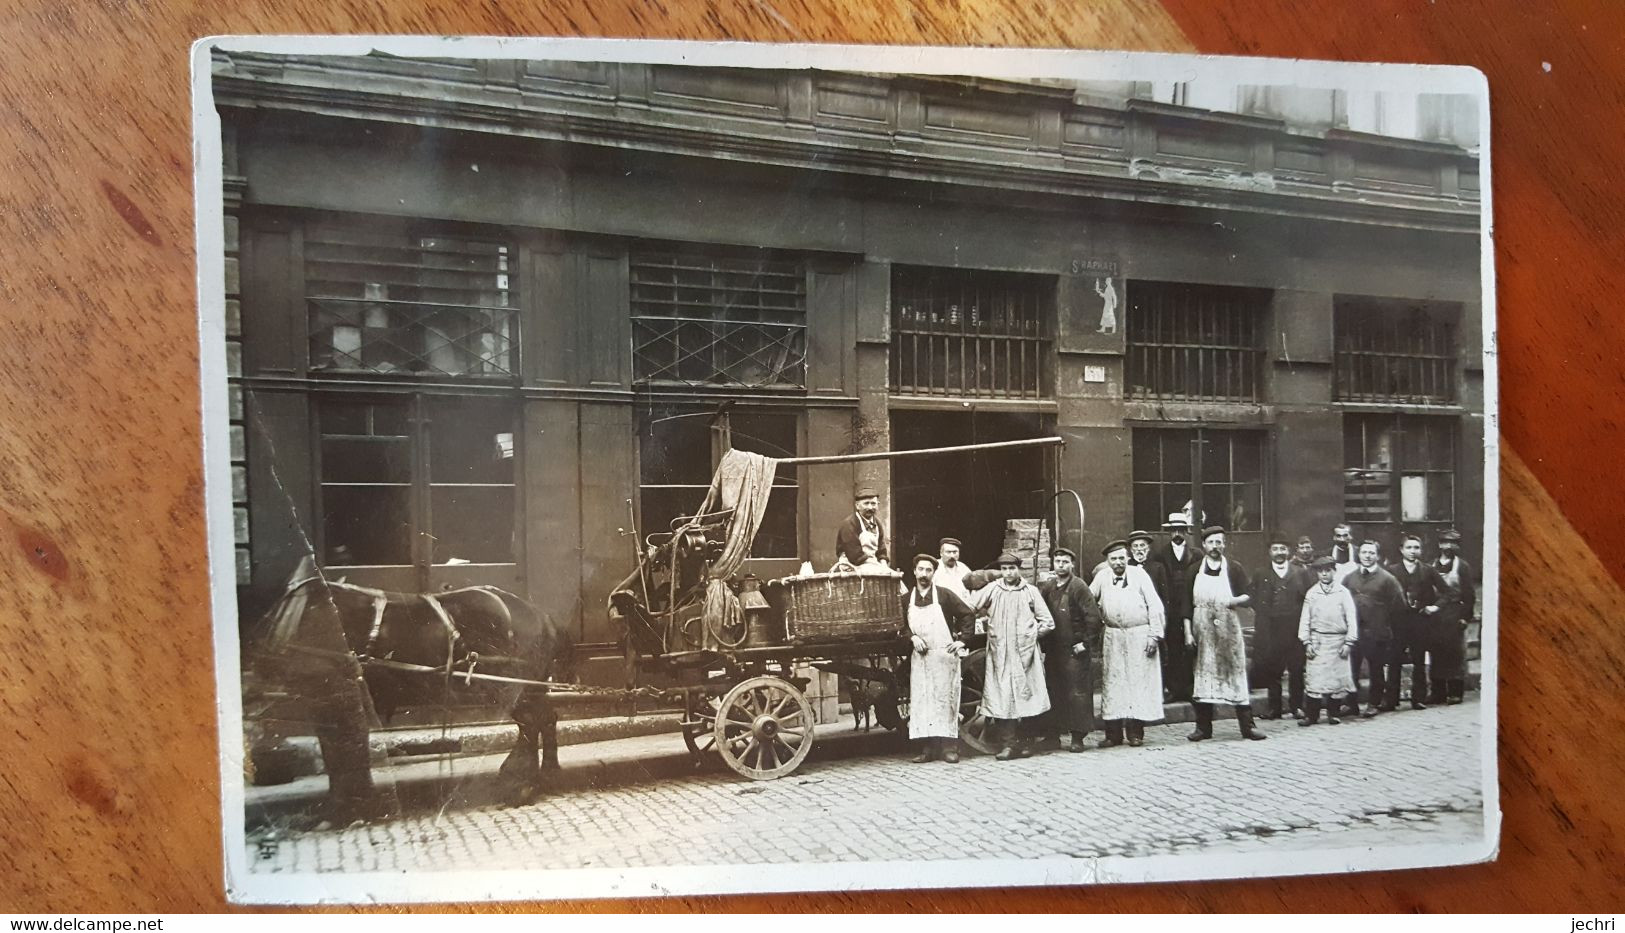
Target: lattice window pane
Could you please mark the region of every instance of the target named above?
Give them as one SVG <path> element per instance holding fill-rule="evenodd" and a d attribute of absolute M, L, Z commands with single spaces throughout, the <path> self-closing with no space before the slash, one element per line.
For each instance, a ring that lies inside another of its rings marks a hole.
<path fill-rule="evenodd" d="M 631 256 L 630 273 L 635 378 L 637 382 L 740 387 L 804 387 L 806 382 L 806 275 L 801 263 L 756 252 L 722 254 L 644 252 Z"/>
<path fill-rule="evenodd" d="M 891 389 L 902 394 L 1002 398 L 1049 398 L 1053 393 L 1052 279 L 1036 275 L 981 270 L 894 266 L 892 300 Z"/>
<path fill-rule="evenodd" d="M 1456 351 L 1456 326 L 1462 312 L 1459 303 L 1421 302 L 1339 295 L 1334 306 L 1335 397 L 1339 400 L 1447 404 L 1455 402 Z"/>
<path fill-rule="evenodd" d="M 1263 435 L 1258 432 L 1207 431 L 1202 433 L 1202 504 L 1206 520 L 1224 524 L 1230 532 L 1255 532 L 1263 529 Z M 1158 528 L 1170 513 L 1182 511 L 1192 498 L 1191 445 L 1197 432 L 1186 429 L 1135 429 L 1133 439 L 1134 524 L 1141 527 Z"/>
<path fill-rule="evenodd" d="M 1259 401 L 1261 392 L 1263 348 L 1261 322 L 1271 294 L 1266 290 L 1196 284 L 1132 281 L 1127 285 L 1126 342 L 1126 380 L 1130 397 L 1210 401 Z"/>
<path fill-rule="evenodd" d="M 349 228 L 313 228 L 305 237 L 304 262 L 312 369 L 437 376 L 511 378 L 517 373 L 517 282 L 511 248 L 503 243 L 457 237 L 416 235 Z"/>

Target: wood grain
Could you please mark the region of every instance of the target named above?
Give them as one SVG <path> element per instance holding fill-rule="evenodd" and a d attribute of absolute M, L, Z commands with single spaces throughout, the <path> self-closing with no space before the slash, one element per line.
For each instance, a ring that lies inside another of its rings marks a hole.
<path fill-rule="evenodd" d="M 394 32 L 975 44 L 1240 53 L 1477 64 L 1491 78 L 1505 455 L 1501 667 L 1503 847 L 1497 864 L 1420 872 L 1177 886 L 722 898 L 542 905 L 541 910 L 1550 910 L 1601 908 L 1624 886 L 1625 814 L 1612 780 L 1625 761 L 1620 704 L 1625 620 L 1625 485 L 1607 481 L 1625 402 L 1619 373 L 1625 335 L 1609 321 L 1622 216 L 1625 6 L 1598 0 L 1554 4 L 1365 2 L 1329 8 L 1273 0 L 1177 0 L 1081 4 L 856 2 L 647 3 L 564 0 L 535 4 L 237 2 L 224 11 L 199 4 L 106 0 L 98 4 L 10 3 L 0 17 L 0 125 L 9 144 L 0 154 L 0 591 L 0 748 L 0 909 L 222 910 L 213 678 L 201 501 L 186 45 L 201 35 L 240 32 Z"/>

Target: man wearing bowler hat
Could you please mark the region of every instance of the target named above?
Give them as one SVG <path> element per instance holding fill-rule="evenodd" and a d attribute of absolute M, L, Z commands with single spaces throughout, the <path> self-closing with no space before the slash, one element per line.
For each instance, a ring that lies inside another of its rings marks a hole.
<path fill-rule="evenodd" d="M 999 761 L 1032 756 L 1031 724 L 1022 722 L 1048 711 L 1050 705 L 1039 638 L 1053 629 L 1055 622 L 1040 591 L 1021 576 L 1022 559 L 1006 552 L 996 560 L 1001 578 L 971 594 L 971 609 L 986 616 L 986 665 L 980 713 L 989 719 L 988 738 L 1001 749 L 994 756 Z"/>
<path fill-rule="evenodd" d="M 1309 570 L 1293 563 L 1287 537 L 1276 533 L 1271 537 L 1269 546 L 1270 566 L 1255 577 L 1252 606 L 1256 612 L 1253 647 L 1253 680 L 1268 690 L 1269 708 L 1263 718 L 1279 720 L 1289 709 L 1294 718 L 1301 718 L 1303 709 L 1305 659 L 1298 633 L 1306 596 L 1317 579 Z M 1284 673 L 1288 681 L 1288 694 L 1283 704 L 1282 680 Z"/>
<path fill-rule="evenodd" d="M 879 498 L 875 486 L 863 485 L 856 489 L 854 495 L 854 513 L 846 517 L 838 528 L 836 544 L 837 564 L 844 563 L 856 567 L 872 561 L 887 562 L 889 558 L 885 531 L 878 516 Z"/>
<path fill-rule="evenodd" d="M 1054 620 L 1055 628 L 1045 641 L 1046 680 L 1051 702 L 1051 734 L 1069 735 L 1069 751 L 1081 752 L 1087 748 L 1086 739 L 1094 727 L 1093 687 L 1090 664 L 1093 648 L 1101 634 L 1101 611 L 1089 587 L 1075 572 L 1076 556 L 1069 548 L 1057 548 L 1052 555 L 1053 579 L 1040 582 L 1039 587 Z"/>

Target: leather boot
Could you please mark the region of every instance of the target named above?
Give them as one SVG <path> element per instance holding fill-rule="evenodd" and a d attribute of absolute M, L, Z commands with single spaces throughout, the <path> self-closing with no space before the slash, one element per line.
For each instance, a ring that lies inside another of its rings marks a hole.
<path fill-rule="evenodd" d="M 1212 738 L 1212 726 L 1213 710 L 1210 704 L 1199 702 L 1194 702 L 1193 707 L 1196 719 L 1196 727 L 1187 737 L 1189 741 L 1196 742 Z"/>
<path fill-rule="evenodd" d="M 923 763 L 935 760 L 937 749 L 936 739 L 932 738 L 921 739 L 919 752 L 911 759 L 912 763 Z"/>
<path fill-rule="evenodd" d="M 1080 753 L 1088 749 L 1087 740 L 1087 733 L 1075 731 L 1071 733 L 1070 740 L 1069 751 L 1075 753 Z"/>
<path fill-rule="evenodd" d="M 1104 730 L 1106 738 L 1098 744 L 1100 748 L 1110 748 L 1122 745 L 1124 741 L 1122 720 L 1110 720 L 1105 723 Z"/>
<path fill-rule="evenodd" d="M 956 764 L 961 760 L 958 748 L 958 738 L 938 738 L 941 759 L 947 763 Z"/>
<path fill-rule="evenodd" d="M 1452 678 L 1447 682 L 1446 699 L 1446 704 L 1451 705 L 1457 705 L 1464 702 L 1465 686 L 1465 679 L 1457 678 Z"/>
<path fill-rule="evenodd" d="M 1305 701 L 1306 709 L 1304 718 L 1298 722 L 1301 727 L 1313 726 L 1319 722 L 1321 709 L 1321 702 L 1319 698 L 1313 697 L 1307 697 Z M 1335 704 L 1329 708 L 1329 712 L 1335 713 Z"/>
<path fill-rule="evenodd" d="M 1339 707 L 1342 701 L 1337 698 L 1328 698 L 1326 702 L 1327 706 L 1327 723 L 1330 725 L 1336 725 L 1341 723 L 1341 719 L 1338 717 Z"/>
<path fill-rule="evenodd" d="M 1008 761 L 1016 754 L 1013 746 L 1015 741 L 1015 720 L 998 720 L 995 725 L 990 727 L 990 730 L 995 730 L 998 737 L 994 744 L 999 745 L 999 750 L 994 756 L 995 760 L 1002 761 Z"/>
<path fill-rule="evenodd" d="M 1130 747 L 1142 747 L 1144 738 L 1144 723 L 1139 720 L 1131 719 L 1126 721 L 1127 743 Z"/>
<path fill-rule="evenodd" d="M 1255 725 L 1253 712 L 1250 706 L 1237 706 L 1237 718 L 1241 733 L 1246 739 L 1257 741 L 1267 739 L 1266 735 L 1259 731 Z"/>

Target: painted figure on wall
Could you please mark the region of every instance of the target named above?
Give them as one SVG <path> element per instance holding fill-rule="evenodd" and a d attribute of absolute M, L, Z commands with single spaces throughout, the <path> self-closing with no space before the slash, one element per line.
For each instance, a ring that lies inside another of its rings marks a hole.
<path fill-rule="evenodd" d="M 1115 334 L 1117 330 L 1117 309 L 1119 301 L 1117 292 L 1113 281 L 1110 277 L 1103 279 L 1096 279 L 1094 288 L 1097 294 L 1102 297 L 1103 302 L 1100 323 L 1097 333 L 1104 334 Z"/>

